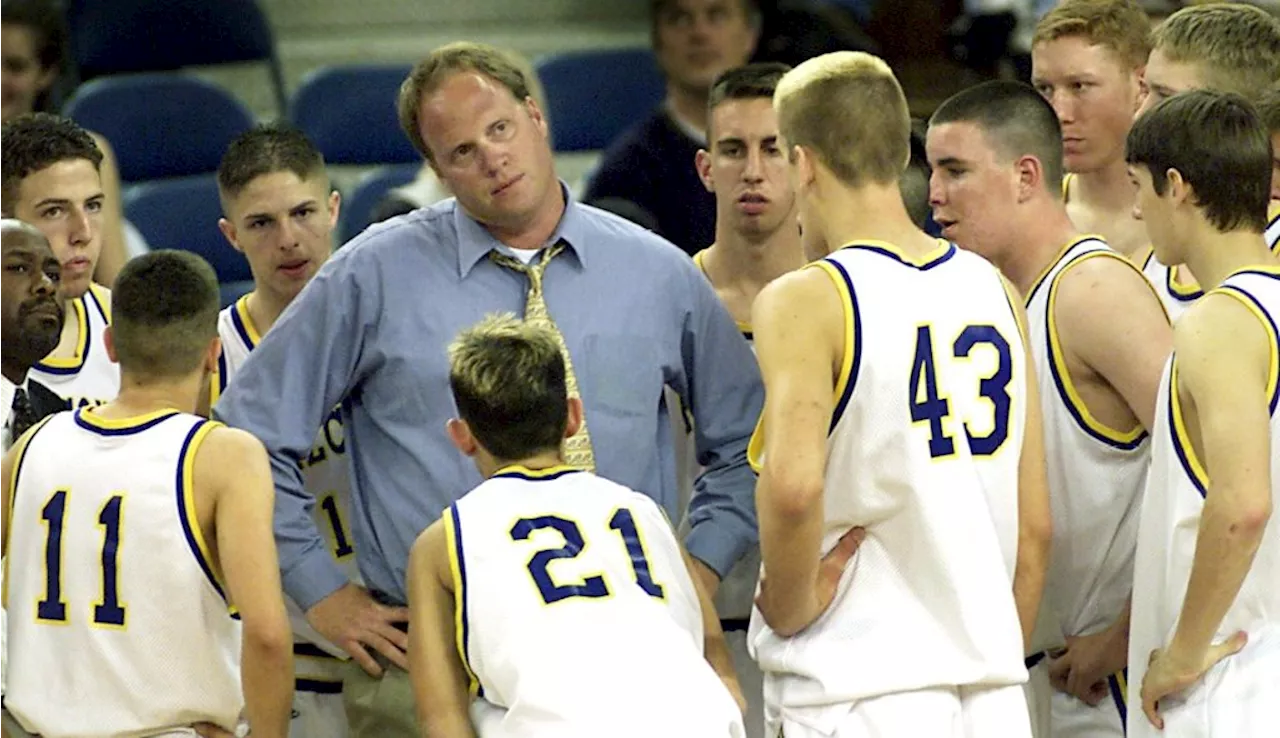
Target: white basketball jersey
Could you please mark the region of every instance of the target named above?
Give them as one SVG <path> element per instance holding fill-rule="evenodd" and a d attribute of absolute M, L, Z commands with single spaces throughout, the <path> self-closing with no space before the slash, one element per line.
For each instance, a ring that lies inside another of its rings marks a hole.
<path fill-rule="evenodd" d="M 359 581 L 350 522 L 350 471 L 345 452 L 345 438 L 340 408 L 334 408 L 323 422 L 311 452 L 301 465 L 304 487 L 316 497 L 312 516 L 335 559 L 352 581 Z M 347 658 L 342 649 L 328 641 L 309 625 L 301 608 L 286 595 L 286 605 L 295 636 L 295 666 L 299 677 L 298 690 L 328 692 L 340 691 L 341 678 L 339 658 Z M 218 326 L 222 346 L 217 375 L 212 380 L 213 404 L 262 337 L 247 312 L 247 295 L 220 312 Z"/>
<path fill-rule="evenodd" d="M 910 260 L 888 244 L 874 242 L 849 245 L 813 265 L 828 273 L 845 306 L 846 347 L 829 438 L 824 501 L 824 552 L 853 526 L 864 526 L 868 533 L 826 613 L 794 638 L 778 637 L 755 611 L 751 621 L 751 643 L 766 678 L 765 699 L 784 711 L 835 705 L 885 694 L 949 685 L 1011 685 L 1026 681 L 1020 629 L 1011 589 L 1017 542 L 1018 468 L 1024 430 L 1027 375 L 1025 345 L 1010 297 L 997 270 L 980 257 L 945 243 L 923 260 Z M 752 463 L 769 464 L 756 453 Z"/>
<path fill-rule="evenodd" d="M 472 693 L 507 711 L 500 722 L 481 725 L 481 738 L 538 735 L 575 736 L 650 736 L 727 737 L 741 734 L 741 719 L 732 698 L 703 656 L 703 627 L 697 594 L 666 516 L 650 498 L 590 473 L 565 467 L 534 471 L 515 466 L 504 469 L 452 505 L 444 514 L 457 601 L 458 645 L 472 681 Z"/>
<path fill-rule="evenodd" d="M 1152 462 L 1142 507 L 1136 557 L 1129 657 L 1131 685 L 1141 685 L 1150 651 L 1167 646 L 1176 627 L 1186 595 L 1206 493 L 1212 494 L 1203 461 L 1196 454 L 1184 421 L 1177 387 L 1178 365 L 1176 352 L 1166 364 L 1156 405 L 1157 415 L 1152 444 Z M 1242 630 L 1254 635 L 1268 626 L 1280 626 L 1280 526 L 1273 521 L 1266 528 L 1248 575 L 1213 639 L 1217 643 Z M 1270 336 L 1273 348 L 1268 396 L 1270 405 L 1271 492 L 1274 503 L 1280 503 L 1280 420 L 1278 410 L 1276 318 L 1280 318 L 1280 267 L 1261 267 L 1231 274 L 1216 291 L 1232 296 L 1256 314 Z"/>
<path fill-rule="evenodd" d="M 240 622 L 232 616 L 196 517 L 192 467 L 201 442 L 219 424 L 176 411 L 163 411 L 124 421 L 98 418 L 88 408 L 49 417 L 18 453 L 13 476 L 12 519 L 6 565 L 9 648 L 5 707 L 27 731 L 50 738 L 151 734 L 205 720 L 233 730 L 243 706 L 240 678 Z"/>
<path fill-rule="evenodd" d="M 96 284 L 91 284 L 89 289 L 82 297 L 66 302 L 66 319 L 76 321 L 78 332 L 78 342 L 74 356 L 63 358 L 47 358 L 30 369 L 29 377 L 70 401 L 73 408 L 105 404 L 115 398 L 119 391 L 119 367 L 108 358 L 103 337 L 106 328 L 110 323 L 110 315 L 106 306 L 110 295 L 109 290 Z"/>
<path fill-rule="evenodd" d="M 1096 237 L 1082 237 L 1066 248 L 1035 284 L 1026 296 L 1029 327 L 1040 391 L 1050 500 L 1054 530 L 1051 562 L 1045 586 L 1045 603 L 1056 615 L 1066 635 L 1076 636 L 1094 633 L 1113 622 L 1123 610 L 1131 590 L 1133 558 L 1141 496 L 1150 457 L 1148 435 L 1142 427 L 1123 431 L 1109 428 L 1092 416 L 1081 400 L 1069 375 L 1055 323 L 1056 298 L 1062 276 L 1071 268 L 1093 258 L 1110 258 L 1132 267 L 1132 263 Z"/>

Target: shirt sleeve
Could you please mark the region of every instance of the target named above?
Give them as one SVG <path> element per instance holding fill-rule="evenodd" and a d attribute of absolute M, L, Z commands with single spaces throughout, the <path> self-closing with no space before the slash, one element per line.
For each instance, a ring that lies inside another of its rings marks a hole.
<path fill-rule="evenodd" d="M 316 500 L 304 487 L 299 463 L 308 456 L 324 417 L 358 385 L 374 332 L 381 296 L 375 274 L 356 274 L 360 260 L 354 250 L 337 254 L 313 278 L 252 351 L 214 407 L 212 416 L 228 425 L 248 431 L 261 440 L 269 455 L 276 487 L 274 527 L 284 589 L 305 611 L 349 581 L 334 561 L 310 514 Z"/>
<path fill-rule="evenodd" d="M 682 399 L 693 413 L 697 461 L 705 470 L 695 483 L 687 517 L 690 529 L 685 542 L 687 550 L 723 578 L 738 559 L 759 540 L 754 494 L 756 477 L 747 460 L 747 445 L 763 407 L 764 390 L 756 358 L 737 326 L 708 283 L 695 269 L 689 268 L 692 311 L 681 343 L 685 376 Z"/>

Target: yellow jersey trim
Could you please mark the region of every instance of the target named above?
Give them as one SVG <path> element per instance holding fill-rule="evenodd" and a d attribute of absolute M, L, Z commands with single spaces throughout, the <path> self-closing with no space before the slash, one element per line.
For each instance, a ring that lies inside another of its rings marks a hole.
<path fill-rule="evenodd" d="M 54 373 L 69 374 L 79 371 L 83 366 L 90 348 L 89 323 L 87 315 L 86 296 L 83 295 L 70 303 L 74 311 L 78 334 L 77 343 L 73 357 L 47 357 L 37 364 L 35 368 L 39 369 L 58 370 Z"/>
<path fill-rule="evenodd" d="M 9 541 L 13 541 L 13 517 L 14 509 L 18 502 L 18 477 L 22 475 L 22 463 L 27 457 L 27 446 L 31 445 L 31 441 L 53 416 L 45 416 L 23 436 L 18 439 L 18 443 L 13 446 L 14 461 L 13 466 L 13 471 L 9 473 L 9 530 L 5 531 L 4 544 L 4 587 L 0 587 L 0 606 L 9 609 L 9 561 L 13 561 L 13 556 L 9 556 Z"/>
<path fill-rule="evenodd" d="M 861 352 L 861 330 L 856 298 L 850 277 L 840 264 L 828 260 L 821 260 L 808 265 L 822 270 L 831 280 L 839 296 L 842 310 L 844 342 L 839 370 L 834 387 L 834 405 L 829 432 L 835 429 L 851 397 L 856 381 Z"/>
<path fill-rule="evenodd" d="M 765 441 L 764 416 L 761 412 L 747 446 L 747 459 L 750 467 L 758 476 L 761 472 L 764 462 Z"/>
<path fill-rule="evenodd" d="M 1050 370 L 1059 396 L 1079 426 L 1089 435 L 1106 444 L 1126 450 L 1133 450 L 1146 438 L 1146 429 L 1139 423 L 1127 431 L 1112 428 L 1099 420 L 1092 414 L 1078 392 L 1070 376 L 1056 323 L 1056 300 L 1062 279 L 1070 270 L 1089 259 L 1101 257 L 1114 259 L 1137 272 L 1139 277 L 1146 281 L 1133 263 L 1116 252 L 1100 250 L 1083 253 L 1062 266 L 1050 284 L 1046 314 Z"/>
<path fill-rule="evenodd" d="M 856 241 L 845 245 L 842 249 L 863 249 L 873 251 L 890 257 L 908 266 L 923 270 L 931 268 L 948 260 L 954 255 L 956 246 L 942 239 L 936 239 L 938 245 L 931 251 L 917 257 L 907 254 L 898 246 L 889 242 L 873 239 Z M 819 261 L 812 264 L 821 264 L 827 262 Z"/>
<path fill-rule="evenodd" d="M 1033 281 L 1029 289 L 1023 297 L 1024 306 L 1028 306 L 1048 276 L 1058 265 L 1069 251 L 1087 240 L 1097 240 L 1105 244 L 1105 240 L 1098 235 L 1086 234 L 1078 237 L 1070 241 L 1061 248 Z"/>
<path fill-rule="evenodd" d="M 1265 230 L 1270 230 L 1280 224 L 1280 201 L 1273 200 L 1269 202 L 1268 215 L 1268 222 Z M 1280 237 L 1275 242 L 1267 244 L 1272 252 L 1272 253 L 1280 255 Z"/>
<path fill-rule="evenodd" d="M 109 292 L 106 287 L 90 282 L 90 291 L 106 324 L 110 325 L 112 321 L 112 317 L 111 310 L 108 306 L 109 302 L 105 297 Z"/>
<path fill-rule="evenodd" d="M 553 479 L 568 473 L 586 471 L 582 468 L 563 464 L 559 464 L 539 469 L 533 469 L 520 464 L 510 464 L 499 469 L 493 473 L 492 477 L 504 477 L 519 478 L 533 481 Z"/>
<path fill-rule="evenodd" d="M 442 517 L 445 529 L 447 550 L 451 575 L 454 587 L 455 607 L 455 634 L 457 650 L 467 676 L 469 693 L 474 697 L 481 696 L 479 680 L 472 668 L 469 659 L 469 625 L 466 603 L 466 572 L 463 554 L 459 515 L 457 505 L 452 505 Z"/>
<path fill-rule="evenodd" d="M 241 297 L 234 303 L 231 315 L 233 325 L 250 351 L 261 342 L 261 334 L 255 325 L 249 312 L 247 303 L 252 292 Z"/>
<path fill-rule="evenodd" d="M 1208 476 L 1203 464 L 1196 454 L 1183 415 L 1178 384 L 1178 369 L 1176 353 L 1171 360 L 1169 387 L 1169 418 L 1172 431 L 1172 440 L 1175 452 L 1179 459 L 1184 470 L 1203 498 L 1207 494 Z"/>
<path fill-rule="evenodd" d="M 231 614 L 236 615 L 236 609 L 231 602 L 224 582 L 217 572 L 211 552 L 198 519 L 194 488 L 195 461 L 200 447 L 210 432 L 223 425 L 215 421 L 201 421 L 195 424 L 184 442 L 178 466 L 178 489 L 179 512 L 190 549 L 213 588 L 227 603 Z"/>
<path fill-rule="evenodd" d="M 1254 315 L 1267 333 L 1269 341 L 1269 361 L 1267 385 L 1267 393 L 1269 404 L 1269 414 L 1274 416 L 1280 395 L 1280 331 L 1274 321 L 1253 295 L 1241 288 L 1234 285 L 1220 285 L 1208 294 L 1222 294 L 1236 300 Z M 1272 267 L 1267 269 L 1268 274 L 1280 277 L 1280 268 Z M 1252 269 L 1248 271 L 1262 271 Z"/>
<path fill-rule="evenodd" d="M 1067 173 L 1063 176 L 1061 189 L 1062 191 L 1062 200 L 1064 204 L 1068 203 L 1070 200 L 1070 190 L 1071 184 L 1075 177 L 1075 173 Z"/>
<path fill-rule="evenodd" d="M 159 421 L 180 413 L 174 409 L 163 409 L 140 415 L 116 419 L 103 417 L 94 412 L 94 408 L 87 407 L 81 409 L 74 414 L 80 426 L 91 429 L 118 433 L 135 432 L 153 426 Z"/>

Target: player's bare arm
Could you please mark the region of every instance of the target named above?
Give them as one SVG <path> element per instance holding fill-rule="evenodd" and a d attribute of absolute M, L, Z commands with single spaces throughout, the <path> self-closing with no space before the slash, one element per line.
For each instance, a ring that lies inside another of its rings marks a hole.
<path fill-rule="evenodd" d="M 1095 413 L 1103 423 L 1122 429 L 1130 428 L 1134 419 L 1149 431 L 1154 425 L 1156 398 L 1164 365 L 1172 348 L 1172 329 L 1159 299 L 1146 280 L 1130 263 L 1111 256 L 1087 257 L 1067 269 L 1058 286 L 1054 318 L 1069 365 L 1083 364 L 1086 380 L 1093 374 L 1102 386 L 1097 394 L 1118 396 L 1123 406 L 1117 410 L 1100 407 Z M 1115 414 L 1118 420 L 1130 421 L 1128 425 L 1107 423 L 1107 414 Z M 1132 417 L 1120 418 L 1118 412 Z M 1087 387 L 1079 387 L 1083 394 Z M 1087 405 L 1091 398 L 1085 395 Z"/>
<path fill-rule="evenodd" d="M 240 613 L 242 624 L 241 676 L 247 717 L 254 738 L 284 738 L 288 735 L 294 689 L 293 640 L 284 602 L 272 525 L 275 492 L 266 451 L 258 440 L 242 430 L 220 427 L 211 431 L 195 455 L 194 490 L 198 517 L 232 601 Z"/>
<path fill-rule="evenodd" d="M 1025 309 L 1017 289 L 1002 276 L 1012 300 L 1024 346 L 1026 373 L 1024 393 L 1026 400 L 1025 427 L 1018 471 L 1018 541 L 1013 584 L 1013 593 L 1023 638 L 1024 650 L 1029 647 L 1041 603 L 1051 548 L 1052 528 L 1042 423 L 1042 412 L 1031 341 L 1028 333 Z"/>
<path fill-rule="evenodd" d="M 469 716 L 471 699 L 468 677 L 458 651 L 454 617 L 455 593 L 448 561 L 447 537 L 443 522 L 438 519 L 418 537 L 411 551 L 406 574 L 410 612 L 408 661 L 418 720 L 423 736 L 434 738 L 475 738 L 476 733 Z"/>
<path fill-rule="evenodd" d="M 1188 430 L 1197 456 L 1203 461 L 1208 483 L 1187 590 L 1174 634 L 1165 648 L 1154 651 L 1141 688 L 1144 713 L 1157 728 L 1164 727 L 1157 708 L 1160 700 L 1194 685 L 1217 662 L 1243 648 L 1247 637 L 1241 631 L 1218 645 L 1211 642 L 1249 571 L 1272 510 L 1268 376 L 1272 359 L 1268 331 L 1243 303 L 1223 292 L 1210 292 L 1180 318 L 1173 333 L 1179 378 L 1174 389 L 1189 398 L 1194 416 L 1188 419 Z"/>
<path fill-rule="evenodd" d="M 704 639 L 704 656 L 745 715 L 747 703 L 738 680 L 737 675 L 712 597 L 698 577 L 696 566 L 699 562 L 688 554 L 680 544 L 680 551 L 686 567 L 689 571 L 698 598 L 702 619 Z"/>
<path fill-rule="evenodd" d="M 1094 415 L 1112 427 L 1127 429 L 1138 423 L 1150 431 L 1154 425 L 1156 399 L 1165 362 L 1172 348 L 1172 329 L 1159 299 L 1141 274 L 1128 263 L 1108 256 L 1089 257 L 1068 268 L 1060 279 L 1054 317 L 1061 343 L 1075 372 L 1078 387 Z M 1065 652 L 1051 663 L 1051 681 L 1079 699 L 1095 705 L 1108 694 L 1103 679 L 1125 667 L 1127 661 L 1129 612 L 1127 606 L 1122 614 L 1104 630 L 1090 635 L 1068 638 Z"/>
<path fill-rule="evenodd" d="M 843 314 L 837 291 L 826 274 L 817 269 L 806 269 L 778 278 L 761 292 L 753 307 L 754 340 L 767 393 L 760 432 L 764 433 L 764 460 L 756 492 L 764 577 L 758 604 L 767 624 L 779 635 L 791 636 L 813 622 L 829 605 L 835 590 L 820 596 L 818 586 L 823 528 L 823 500 L 828 428 L 834 407 L 834 388 L 845 343 Z"/>

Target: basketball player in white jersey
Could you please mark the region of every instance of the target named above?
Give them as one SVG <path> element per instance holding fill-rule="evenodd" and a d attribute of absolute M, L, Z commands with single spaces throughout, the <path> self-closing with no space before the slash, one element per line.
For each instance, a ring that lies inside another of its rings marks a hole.
<path fill-rule="evenodd" d="M 748 454 L 760 470 L 757 499 L 764 573 L 749 636 L 765 678 L 767 735 L 807 736 L 1029 736 L 1021 630 L 1029 631 L 1040 598 L 1049 528 L 1038 400 L 1017 297 L 995 268 L 979 257 L 923 234 L 907 215 L 897 183 L 909 157 L 910 122 L 905 97 L 887 64 L 868 53 L 842 52 L 809 59 L 783 78 L 773 100 L 788 153 L 805 236 L 839 249 L 810 267 L 780 277 L 763 290 L 752 308 L 756 345 L 767 392 L 765 410 Z M 865 538 L 834 593 L 818 587 L 820 555 L 853 526 L 865 527 Z M 1040 500 L 1035 536 L 1018 519 L 1034 510 Z"/>
<path fill-rule="evenodd" d="M 1162 378 L 1152 443 L 1152 463 L 1140 518 L 1130 639 L 1131 698 L 1141 697 L 1143 712 L 1129 712 L 1129 736 L 1265 736 L 1274 734 L 1276 699 L 1280 676 L 1280 531 L 1272 515 L 1280 489 L 1274 469 L 1280 457 L 1280 419 L 1277 414 L 1280 343 L 1275 322 L 1280 316 L 1280 264 L 1262 238 L 1271 156 L 1266 130 L 1245 98 L 1229 93 L 1192 91 L 1161 101 L 1139 119 L 1129 135 L 1127 157 L 1139 190 L 1139 207 L 1161 262 L 1189 265 L 1208 290 L 1174 325 L 1174 351 Z"/>
<path fill-rule="evenodd" d="M 978 85 L 949 98 L 934 113 L 928 135 L 934 216 L 947 238 L 993 262 L 1025 297 L 1042 409 L 1054 541 L 1042 608 L 1051 624 L 1030 645 L 1032 713 L 1044 715 L 1038 733 L 1066 738 L 1123 737 L 1126 711 L 1124 668 L 1126 664 L 1133 559 L 1141 495 L 1150 458 L 1148 438 L 1161 371 L 1171 349 L 1172 333 L 1157 295 L 1138 269 L 1098 237 L 1081 235 L 1072 225 L 1060 196 L 1062 160 L 1061 130 L 1053 109 L 1030 86 L 998 80 Z"/>
<path fill-rule="evenodd" d="M 1063 133 L 1064 165 L 1069 175 L 1063 180 L 1063 194 L 1070 217 L 1080 232 L 1100 234 L 1115 250 L 1132 257 L 1149 243 L 1141 223 L 1131 215 L 1134 195 L 1124 164 L 1124 137 L 1142 100 L 1142 75 L 1149 51 L 1150 21 L 1137 0 L 1062 0 L 1039 21 L 1034 32 L 1031 52 L 1033 85 L 1052 105 L 1059 118 Z"/>
<path fill-rule="evenodd" d="M 156 251 L 127 263 L 117 280 L 116 321 L 107 331 L 104 349 L 122 367 L 122 392 L 108 404 L 55 414 L 28 431 L 5 456 L 2 463 L 6 601 L 10 668 L 4 705 L 8 729 L 47 738 L 193 735 L 192 723 L 203 722 L 233 731 L 244 713 L 253 737 L 285 738 L 292 695 L 292 654 L 272 531 L 273 485 L 265 449 L 253 436 L 191 414 L 219 351 L 216 328 L 219 294 L 213 268 L 188 252 Z"/>
<path fill-rule="evenodd" d="M 1152 47 L 1145 74 L 1148 93 L 1139 115 L 1173 94 L 1194 89 L 1205 89 L 1239 94 L 1252 101 L 1257 99 L 1280 78 L 1280 20 L 1266 11 L 1248 4 L 1214 3 L 1183 8 L 1161 23 L 1152 33 Z M 1172 319 L 1176 321 L 1181 314 L 1204 293 L 1188 265 L 1166 266 L 1149 247 L 1136 258 L 1144 272 L 1157 288 Z M 1279 228 L 1268 232 L 1270 245 L 1273 250 L 1280 246 Z M 1268 214 L 1274 219 L 1280 216 L 1280 209 L 1272 205 Z"/>
<path fill-rule="evenodd" d="M 487 480 L 448 508 L 414 543 L 407 574 L 411 614 L 409 663 L 420 726 L 432 738 L 559 736 L 730 738 L 743 736 L 740 690 L 711 599 L 697 582 L 663 511 L 646 496 L 564 463 L 560 442 L 578 431 L 582 421 L 582 403 L 567 396 L 564 362 L 556 336 L 546 327 L 507 315 L 489 317 L 461 333 L 449 348 L 451 389 L 460 415 L 446 426 L 451 439 Z"/>
<path fill-rule="evenodd" d="M 717 198 L 716 241 L 693 257 L 746 338 L 751 342 L 750 307 L 761 289 L 772 280 L 805 264 L 796 222 L 795 200 L 788 176 L 784 152 L 779 140 L 772 96 L 779 79 L 791 68 L 783 63 L 753 64 L 727 71 L 713 83 L 708 99 L 708 148 L 698 152 L 695 164 L 705 187 Z M 749 738 L 763 738 L 762 674 L 748 652 L 746 634 L 760 568 L 759 549 L 754 547 L 735 566 L 715 590 L 715 602 L 748 704 L 746 725 Z M 693 434 L 683 433 L 687 458 L 693 460 Z M 694 473 L 689 473 L 687 484 L 691 489 Z"/>
<path fill-rule="evenodd" d="M 340 206 L 339 194 L 330 187 L 322 155 L 301 132 L 284 126 L 261 125 L 243 134 L 230 145 L 219 166 L 218 181 L 224 216 L 218 225 L 231 245 L 248 259 L 255 289 L 222 311 L 217 324 L 223 348 L 211 382 L 211 406 L 258 342 L 329 257 Z M 295 637 L 296 678 L 292 738 L 342 738 L 347 735 L 347 719 L 343 705 L 341 667 L 345 652 L 312 629 L 297 604 L 286 598 Z M 350 483 L 341 413 L 336 407 L 320 428 L 309 456 L 301 462 L 301 474 L 318 501 L 312 513 L 334 556 L 353 581 L 358 581 L 349 516 Z"/>
<path fill-rule="evenodd" d="M 102 336 L 111 319 L 111 291 L 91 281 L 102 247 L 104 195 L 99 170 L 103 155 L 87 132 L 66 118 L 37 112 L 6 121 L 0 139 L 0 166 L 3 170 L 3 215 L 29 222 L 46 235 L 64 271 L 60 289 L 67 301 L 66 318 L 58 347 L 31 371 L 31 376 L 78 407 L 106 403 L 119 391 L 119 369 L 105 354 Z"/>

